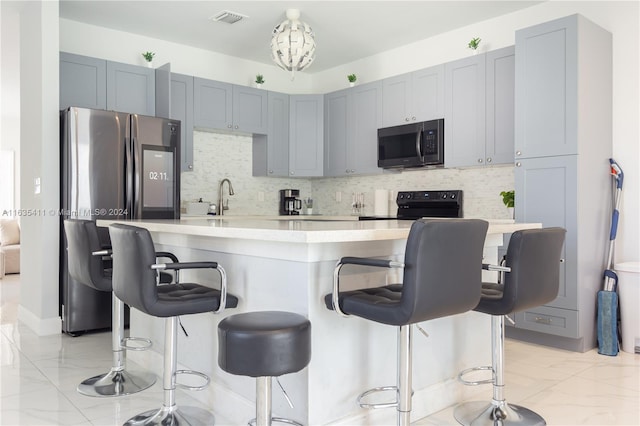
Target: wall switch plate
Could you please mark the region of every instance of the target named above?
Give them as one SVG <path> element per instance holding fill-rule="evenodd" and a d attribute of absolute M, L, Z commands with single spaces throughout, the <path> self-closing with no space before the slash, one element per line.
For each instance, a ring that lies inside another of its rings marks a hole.
<path fill-rule="evenodd" d="M 41 192 L 41 181 L 40 177 L 36 177 L 35 179 L 34 177 L 34 193 L 36 194 L 40 194 Z"/>
<path fill-rule="evenodd" d="M 335 194 L 335 198 L 336 202 L 341 202 L 342 196 L 342 195 L 341 191 L 337 191 Z"/>

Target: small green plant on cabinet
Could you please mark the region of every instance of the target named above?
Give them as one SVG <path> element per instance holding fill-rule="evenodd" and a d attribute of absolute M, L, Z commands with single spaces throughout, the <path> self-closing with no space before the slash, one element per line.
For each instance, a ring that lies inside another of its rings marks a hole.
<path fill-rule="evenodd" d="M 516 191 L 513 190 L 509 191 L 503 191 L 499 194 L 503 197 L 502 198 L 504 205 L 508 208 L 512 208 L 514 207 L 515 197 L 515 192 Z"/>
<path fill-rule="evenodd" d="M 475 37 L 477 38 L 472 38 L 468 44 L 468 47 L 473 50 L 475 50 L 478 48 L 481 41 L 481 38 L 479 38 Z"/>
<path fill-rule="evenodd" d="M 357 79 L 357 76 L 354 74 L 349 74 L 348 76 L 347 74 L 348 81 L 351 83 L 355 83 Z"/>
<path fill-rule="evenodd" d="M 263 75 L 259 74 L 256 75 L 255 83 L 257 84 L 261 84 L 265 83 L 265 81 Z"/>
<path fill-rule="evenodd" d="M 153 52 L 147 51 L 149 52 L 142 53 L 142 55 L 147 62 L 152 62 L 155 55 L 155 53 Z"/>

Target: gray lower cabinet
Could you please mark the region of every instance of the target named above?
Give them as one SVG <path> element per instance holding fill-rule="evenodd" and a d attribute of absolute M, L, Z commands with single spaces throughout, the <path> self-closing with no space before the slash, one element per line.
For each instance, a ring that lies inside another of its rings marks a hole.
<path fill-rule="evenodd" d="M 612 154 L 612 61 L 611 34 L 578 14 L 516 31 L 515 204 L 516 222 L 541 222 L 544 227 L 561 226 L 567 230 L 558 298 L 546 305 L 515 314 L 515 327 L 508 327 L 508 336 L 580 351 L 587 351 L 596 345 L 596 293 L 601 287 L 608 236 L 611 204 L 611 180 L 608 160 Z"/>
<path fill-rule="evenodd" d="M 106 75 L 107 105 L 107 109 L 117 111 L 153 116 L 155 115 L 155 69 L 116 62 L 107 61 Z"/>
<path fill-rule="evenodd" d="M 382 127 L 387 127 L 405 124 L 412 122 L 439 119 L 444 116 L 444 64 L 397 76 L 382 80 L 383 105 L 382 118 Z"/>
<path fill-rule="evenodd" d="M 194 123 L 196 127 L 262 134 L 266 134 L 268 125 L 267 91 L 248 87 L 233 85 L 229 83 L 220 82 L 196 77 L 194 81 Z"/>
<path fill-rule="evenodd" d="M 358 174 L 382 174 L 382 169 L 377 166 L 377 129 L 382 126 L 382 82 L 378 81 L 332 93 L 325 96 L 325 176 L 344 176 Z"/>
<path fill-rule="evenodd" d="M 194 77 L 175 73 L 171 73 L 170 92 L 170 118 L 180 120 L 181 122 L 181 171 L 191 171 L 194 169 L 193 158 L 193 84 Z"/>
<path fill-rule="evenodd" d="M 289 165 L 289 177 L 308 177 L 323 176 L 323 95 L 290 95 Z"/>
<path fill-rule="evenodd" d="M 59 67 L 59 78 L 60 82 L 59 93 L 60 110 L 72 106 L 96 109 L 106 109 L 107 104 L 106 97 L 106 60 L 94 58 L 64 52 L 60 52 Z"/>

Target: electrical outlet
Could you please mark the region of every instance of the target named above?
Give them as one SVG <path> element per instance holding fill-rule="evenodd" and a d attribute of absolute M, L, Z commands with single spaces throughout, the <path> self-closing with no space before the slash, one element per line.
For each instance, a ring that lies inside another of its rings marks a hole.
<path fill-rule="evenodd" d="M 337 191 L 335 194 L 335 198 L 336 202 L 341 202 L 342 196 L 342 195 L 341 191 Z"/>
<path fill-rule="evenodd" d="M 34 177 L 34 193 L 36 194 L 40 194 L 41 192 L 41 181 L 40 177 L 36 177 L 35 179 Z"/>

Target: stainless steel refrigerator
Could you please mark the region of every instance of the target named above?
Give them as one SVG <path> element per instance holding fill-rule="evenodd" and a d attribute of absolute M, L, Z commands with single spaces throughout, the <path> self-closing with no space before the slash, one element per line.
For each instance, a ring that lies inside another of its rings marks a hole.
<path fill-rule="evenodd" d="M 60 305 L 63 333 L 78 334 L 91 330 L 111 327 L 111 294 L 94 290 L 71 279 L 68 274 L 66 244 L 62 220 L 68 218 L 91 219 L 166 219 L 179 218 L 180 182 L 180 121 L 109 111 L 71 107 L 61 112 L 61 192 Z M 104 246 L 109 244 L 107 231 L 102 236 Z"/>

